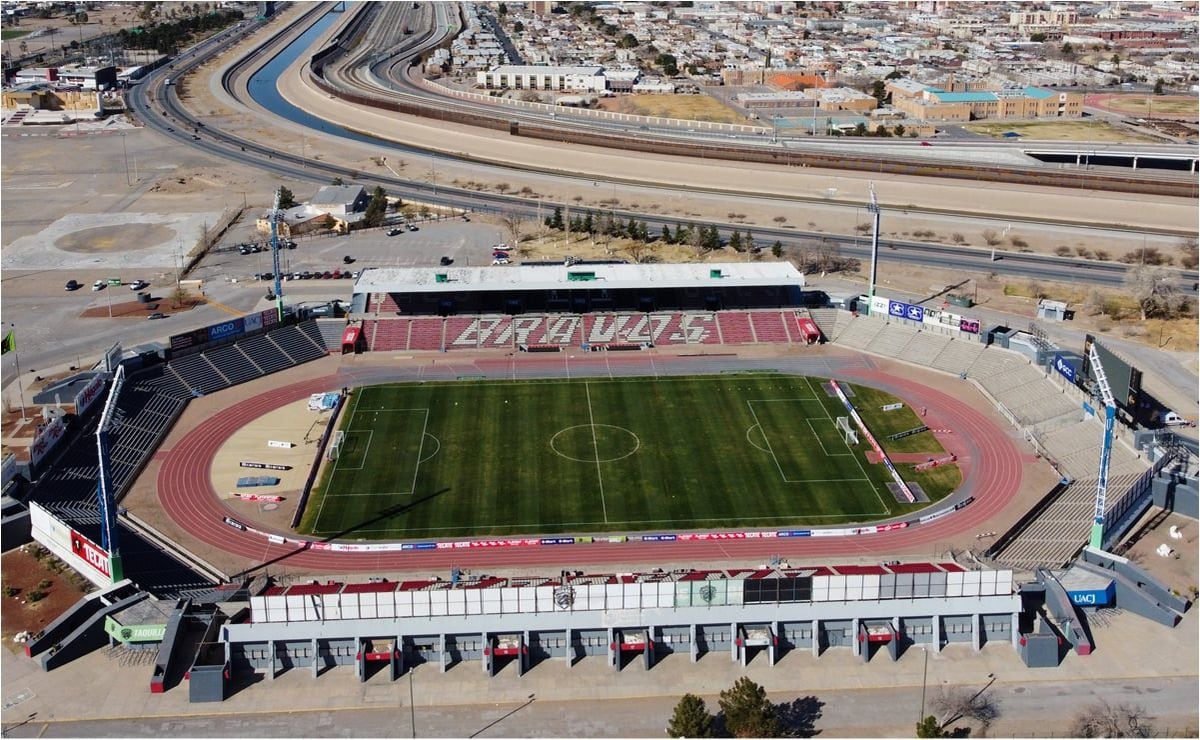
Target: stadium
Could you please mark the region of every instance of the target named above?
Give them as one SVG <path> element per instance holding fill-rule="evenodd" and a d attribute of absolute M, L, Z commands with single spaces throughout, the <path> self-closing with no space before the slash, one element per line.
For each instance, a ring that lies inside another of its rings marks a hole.
<path fill-rule="evenodd" d="M 1095 341 L 1076 356 L 1039 338 L 942 307 L 861 296 L 839 301 L 805 289 L 803 276 L 787 264 L 625 265 L 574 263 L 495 268 L 366 270 L 357 280 L 347 319 L 315 319 L 301 310 L 269 310 L 173 337 L 162 352 L 110 350 L 77 399 L 70 429 L 35 443 L 27 468 L 32 536 L 103 589 L 104 599 L 87 599 L 27 643 L 27 652 L 49 670 L 95 647 L 107 619 L 131 629 L 126 640 L 158 649 L 151 690 L 186 669 L 192 701 L 221 701 L 240 674 L 352 664 L 361 681 L 370 662 L 389 664 L 393 679 L 415 664 L 477 660 L 494 673 L 507 655 L 522 673 L 541 659 L 642 655 L 648 668 L 666 654 L 727 651 L 744 662 L 761 646 L 773 664 L 787 653 L 844 647 L 867 660 L 880 647 L 896 659 L 910 645 L 1010 643 L 1028 666 L 1057 666 L 1067 645 L 1083 656 L 1092 650 L 1080 605 L 1117 605 L 1172 626 L 1188 606 L 1127 560 L 1109 552 L 1164 491 L 1188 453 L 1168 440 L 1122 428 L 1108 447 L 1091 395 L 1095 377 L 1124 378 L 1120 406 L 1136 407 L 1138 373 Z M 1102 535 L 1088 544 L 1092 508 L 1102 450 L 1107 496 L 1099 499 Z M 1195 495 L 1194 476 L 1173 489 L 1176 502 Z M 163 599 L 182 599 L 174 610 L 146 610 Z M 993 528 L 986 546 L 961 545 Z M 310 579 L 348 573 L 348 582 Z"/>

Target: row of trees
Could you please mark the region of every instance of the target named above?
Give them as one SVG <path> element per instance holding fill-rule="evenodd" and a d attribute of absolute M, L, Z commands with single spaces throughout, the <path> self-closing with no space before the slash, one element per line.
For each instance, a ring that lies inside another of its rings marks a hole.
<path fill-rule="evenodd" d="M 646 222 L 631 218 L 626 222 L 610 212 L 595 217 L 589 212 L 583 215 L 571 217 L 569 223 L 569 231 L 591 236 L 602 235 L 614 238 L 626 238 L 640 241 L 646 244 L 657 242 L 672 245 L 689 245 L 704 251 L 712 251 L 727 245 L 739 252 L 760 250 L 753 235 L 748 229 L 744 233 L 737 230 L 732 231 L 727 240 L 723 240 L 716 225 L 684 225 L 678 222 L 673 230 L 665 224 L 657 237 L 651 235 Z M 562 207 L 558 207 L 543 220 L 546 227 L 557 230 L 567 230 L 568 223 L 564 218 Z M 783 244 L 777 240 L 771 247 L 772 254 L 777 257 L 783 256 Z"/>
<path fill-rule="evenodd" d="M 777 705 L 768 700 L 765 688 L 744 676 L 737 679 L 731 688 L 721 692 L 718 701 L 720 711 L 715 717 L 710 713 L 704 700 L 693 694 L 686 694 L 679 700 L 665 732 L 672 738 L 697 737 L 701 738 L 722 737 L 754 738 L 763 737 L 810 737 L 818 733 L 813 726 L 821 714 L 822 702 L 810 695 L 787 704 Z"/>
<path fill-rule="evenodd" d="M 119 44 L 126 48 L 135 49 L 153 49 L 157 52 L 166 54 L 173 53 L 190 41 L 194 35 L 217 30 L 241 21 L 244 16 L 240 10 L 230 9 L 221 9 L 164 23 L 158 22 L 131 29 L 122 29 L 116 33 Z"/>

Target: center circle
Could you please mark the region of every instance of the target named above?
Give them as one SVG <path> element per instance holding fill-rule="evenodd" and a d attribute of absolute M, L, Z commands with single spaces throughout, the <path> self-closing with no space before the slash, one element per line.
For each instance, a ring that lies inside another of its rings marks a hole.
<path fill-rule="evenodd" d="M 589 424 L 568 427 L 557 432 L 550 440 L 550 446 L 555 453 L 569 460 L 586 463 L 614 462 L 632 456 L 640 447 L 640 439 L 636 434 L 622 427 L 604 424 Z"/>

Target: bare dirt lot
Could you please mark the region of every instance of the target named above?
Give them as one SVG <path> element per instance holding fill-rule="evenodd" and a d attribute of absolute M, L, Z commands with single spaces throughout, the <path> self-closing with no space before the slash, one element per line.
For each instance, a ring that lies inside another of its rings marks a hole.
<path fill-rule="evenodd" d="M 1000 139 L 1006 132 L 1014 132 L 1030 140 L 1105 142 L 1140 142 L 1157 141 L 1157 139 L 1127 131 L 1104 121 L 1082 121 L 1056 122 L 1010 122 L 976 123 L 964 125 L 963 129 Z"/>
<path fill-rule="evenodd" d="M 600 107 L 606 110 L 628 114 L 688 120 L 750 125 L 754 123 L 707 95 L 671 95 L 633 94 L 600 100 Z"/>
<path fill-rule="evenodd" d="M 2 558 L 3 604 L 0 618 L 3 622 L 2 637 L 6 646 L 11 646 L 13 636 L 22 631 L 36 632 L 44 628 L 79 600 L 82 595 L 91 590 L 91 585 L 39 546 L 32 544 L 4 554 Z M 31 601 L 29 596 L 36 593 L 44 594 L 41 598 Z"/>

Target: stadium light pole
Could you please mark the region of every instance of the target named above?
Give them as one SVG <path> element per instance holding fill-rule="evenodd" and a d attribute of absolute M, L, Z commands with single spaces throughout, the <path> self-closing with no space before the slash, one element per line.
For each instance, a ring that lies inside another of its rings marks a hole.
<path fill-rule="evenodd" d="M 922 682 L 920 713 L 918 719 L 918 724 L 924 721 L 925 704 L 926 698 L 927 677 L 928 665 L 928 651 L 926 647 L 920 646 L 924 656 L 924 662 Z"/>
<path fill-rule="evenodd" d="M 871 198 L 866 210 L 872 214 L 873 223 L 872 234 L 871 258 L 868 300 L 873 304 L 874 300 L 876 288 L 879 240 L 880 212 L 873 183 L 870 183 L 869 188 Z M 870 313 L 873 309 L 873 305 L 867 311 Z"/>

